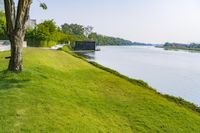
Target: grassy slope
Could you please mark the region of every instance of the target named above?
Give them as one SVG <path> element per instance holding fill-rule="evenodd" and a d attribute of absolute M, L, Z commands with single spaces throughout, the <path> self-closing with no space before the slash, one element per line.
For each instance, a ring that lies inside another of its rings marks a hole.
<path fill-rule="evenodd" d="M 0 53 L 0 132 L 4 133 L 9 132 L 75 132 L 86 133 L 105 132 L 176 132 L 174 133 L 181 132 L 200 132 L 200 115 L 197 113 L 183 107 L 177 106 L 174 102 L 170 102 L 165 98 L 148 89 L 140 87 L 125 80 L 95 67 L 90 64 L 63 52 L 38 49 L 24 49 L 24 60 L 25 68 L 24 72 L 19 74 L 9 73 L 4 73 L 5 68 L 6 70 L 7 61 L 2 58 L 8 55 L 8 52 Z"/>

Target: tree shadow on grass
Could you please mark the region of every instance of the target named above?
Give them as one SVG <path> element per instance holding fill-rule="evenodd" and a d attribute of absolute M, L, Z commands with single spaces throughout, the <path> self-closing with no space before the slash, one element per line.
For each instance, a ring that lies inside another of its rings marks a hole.
<path fill-rule="evenodd" d="M 26 83 L 30 81 L 30 79 L 18 79 L 16 78 L 17 74 L 18 73 L 11 73 L 16 75 L 15 76 L 15 77 L 10 76 L 11 72 L 5 71 L 0 71 L 0 90 L 5 90 L 12 89 L 23 88 L 28 85 Z"/>

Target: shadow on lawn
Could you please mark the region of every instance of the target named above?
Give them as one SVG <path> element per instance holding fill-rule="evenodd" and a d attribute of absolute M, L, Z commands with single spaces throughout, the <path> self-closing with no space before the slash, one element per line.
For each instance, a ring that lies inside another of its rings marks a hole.
<path fill-rule="evenodd" d="M 14 89 L 21 88 L 25 88 L 23 87 L 27 86 L 27 82 L 31 81 L 28 79 L 17 79 L 16 76 L 17 73 L 11 73 L 7 71 L 0 71 L 0 90 Z"/>

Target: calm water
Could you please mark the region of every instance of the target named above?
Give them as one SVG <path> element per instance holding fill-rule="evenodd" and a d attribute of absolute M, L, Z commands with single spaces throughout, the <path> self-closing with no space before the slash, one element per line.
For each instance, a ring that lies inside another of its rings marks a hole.
<path fill-rule="evenodd" d="M 130 77 L 143 80 L 147 82 L 151 86 L 157 89 L 160 93 L 168 94 L 184 98 L 185 99 L 198 105 L 200 105 L 200 53 L 194 53 L 186 51 L 167 51 L 163 49 L 152 47 L 130 46 L 103 46 L 105 47 L 100 47 L 102 51 L 98 51 L 94 53 L 84 53 L 88 56 L 94 61 L 105 66 L 113 69 L 121 73 Z"/>

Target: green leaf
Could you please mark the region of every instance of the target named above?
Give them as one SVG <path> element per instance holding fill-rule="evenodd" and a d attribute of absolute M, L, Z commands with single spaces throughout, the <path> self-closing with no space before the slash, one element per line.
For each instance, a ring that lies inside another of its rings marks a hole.
<path fill-rule="evenodd" d="M 40 7 L 44 10 L 47 10 L 48 7 L 47 6 L 45 3 L 40 3 Z"/>

